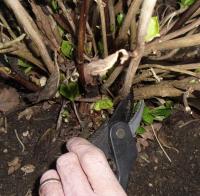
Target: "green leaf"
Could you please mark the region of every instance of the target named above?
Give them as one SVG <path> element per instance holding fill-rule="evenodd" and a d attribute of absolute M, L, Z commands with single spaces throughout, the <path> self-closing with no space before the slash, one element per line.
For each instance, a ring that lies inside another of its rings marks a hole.
<path fill-rule="evenodd" d="M 147 34 L 145 37 L 145 41 L 148 42 L 152 40 L 156 37 L 160 36 L 160 28 L 158 18 L 157 16 L 153 16 L 155 17 L 151 17 L 148 27 Z"/>
<path fill-rule="evenodd" d="M 145 128 L 140 126 L 141 127 L 138 127 L 137 131 L 136 129 L 136 134 L 142 134 L 146 131 Z"/>
<path fill-rule="evenodd" d="M 53 11 L 57 11 L 58 9 L 58 4 L 57 0 L 51 0 L 51 4 Z"/>
<path fill-rule="evenodd" d="M 186 7 L 191 5 L 197 0 L 180 0 L 180 2 L 181 6 Z"/>
<path fill-rule="evenodd" d="M 167 107 L 163 105 L 164 106 L 160 106 L 156 108 L 154 108 L 151 112 L 151 114 L 156 118 L 157 116 L 157 119 L 161 119 L 159 118 L 163 117 L 163 119 L 168 117 L 171 113 L 171 108 L 167 108 Z"/>
<path fill-rule="evenodd" d="M 74 101 L 75 99 L 79 94 L 79 87 L 77 82 L 71 82 L 66 85 L 67 84 L 61 84 L 60 87 L 59 91 L 61 95 L 70 100 L 70 101 Z"/>
<path fill-rule="evenodd" d="M 71 59 L 72 58 L 73 50 L 74 50 L 73 45 L 70 41 L 63 40 L 61 44 L 61 52 L 67 57 Z"/>
<path fill-rule="evenodd" d="M 24 68 L 27 68 L 32 66 L 32 65 L 25 61 L 21 59 L 18 59 L 18 65 Z"/>
<path fill-rule="evenodd" d="M 143 113 L 142 119 L 144 124 L 148 125 L 153 123 L 154 120 L 158 121 L 162 121 L 171 115 L 172 109 L 172 104 L 174 104 L 170 101 L 169 101 L 164 104 L 166 105 L 162 105 L 158 107 L 152 109 L 148 107 L 145 106 Z"/>
<path fill-rule="evenodd" d="M 28 62 L 21 59 L 18 59 L 18 66 L 20 66 L 20 67 L 24 72 L 25 74 L 29 73 L 32 69 L 33 68 L 32 64 L 28 63 Z"/>
<path fill-rule="evenodd" d="M 113 108 L 113 104 L 112 100 L 108 98 L 103 98 L 105 99 L 97 100 L 99 101 L 95 102 L 94 107 L 93 107 L 95 111 L 100 111 L 104 109 L 112 109 Z"/>
<path fill-rule="evenodd" d="M 147 125 L 152 124 L 154 119 L 154 117 L 149 113 L 145 114 L 143 116 L 143 122 Z"/>
<path fill-rule="evenodd" d="M 162 122 L 166 117 L 167 116 L 156 116 L 155 115 L 154 120 Z"/>
<path fill-rule="evenodd" d="M 118 26 L 121 26 L 123 22 L 124 18 L 124 14 L 123 13 L 119 13 L 117 16 L 117 22 Z"/>
<path fill-rule="evenodd" d="M 143 115 L 142 118 L 144 123 L 148 125 L 153 123 L 154 117 L 151 113 L 151 111 L 148 107 L 144 107 Z"/>

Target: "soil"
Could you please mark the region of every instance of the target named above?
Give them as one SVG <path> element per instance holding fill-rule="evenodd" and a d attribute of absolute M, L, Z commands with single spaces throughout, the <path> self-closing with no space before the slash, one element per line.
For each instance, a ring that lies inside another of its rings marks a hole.
<path fill-rule="evenodd" d="M 161 196 L 195 196 L 200 195 L 200 145 L 199 141 L 200 137 L 200 123 L 199 119 L 192 119 L 191 115 L 185 113 L 182 109 L 177 109 L 170 118 L 165 121 L 161 129 L 158 134 L 159 140 L 163 143 L 168 154 L 172 162 L 170 163 L 159 146 L 157 142 L 152 142 L 149 149 L 148 147 L 145 152 L 141 153 L 138 159 L 136 164 L 135 169 L 130 180 L 129 187 L 128 191 L 129 195 L 140 196 L 146 195 L 157 196 L 157 195 Z"/>
<path fill-rule="evenodd" d="M 164 147 L 172 161 L 170 163 L 156 141 L 149 141 L 150 146 L 141 152 L 138 157 L 136 164 L 130 178 L 128 189 L 128 195 L 140 196 L 159 195 L 182 196 L 187 195 L 195 196 L 200 195 L 200 142 L 200 120 L 191 118 L 191 115 L 185 113 L 179 107 L 170 118 L 165 121 L 161 130 L 158 135 L 165 147 Z M 40 175 L 49 168 L 54 168 L 56 158 L 66 151 L 65 146 L 65 137 L 59 139 L 51 143 L 52 136 L 57 134 L 51 130 L 55 130 L 57 119 L 61 105 L 55 102 L 47 102 L 36 106 L 32 107 L 33 113 L 32 118 L 28 121 L 24 116 L 18 121 L 19 112 L 11 114 L 7 116 L 7 133 L 0 132 L 0 155 L 1 159 L 0 166 L 0 196 L 20 196 L 37 195 Z M 62 123 L 62 130 L 65 130 L 65 136 L 68 138 L 74 136 L 80 135 L 80 128 L 75 120 L 71 120 L 70 123 Z M 19 168 L 8 176 L 8 162 L 12 161 L 15 157 L 19 157 Z M 31 166 L 35 167 L 34 171 L 26 172 L 22 171 L 23 166 Z M 14 130 L 17 130 L 17 133 L 26 148 L 22 153 L 22 147 L 17 138 Z"/>

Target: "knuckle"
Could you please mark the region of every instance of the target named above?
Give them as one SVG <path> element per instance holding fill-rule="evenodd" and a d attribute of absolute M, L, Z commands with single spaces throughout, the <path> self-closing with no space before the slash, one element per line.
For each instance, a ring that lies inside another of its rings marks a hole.
<path fill-rule="evenodd" d="M 97 161 L 101 161 L 101 162 L 106 160 L 104 153 L 99 149 L 95 147 L 91 147 L 87 149 L 82 156 L 82 161 L 84 161 L 86 163 Z"/>
<path fill-rule="evenodd" d="M 67 166 L 73 165 L 77 162 L 77 158 L 75 154 L 71 152 L 69 152 L 67 153 L 63 155 L 62 155 L 58 158 L 56 163 L 57 167 L 61 167 L 60 166 L 62 167 L 64 165 L 69 165 Z"/>
<path fill-rule="evenodd" d="M 88 145 L 88 141 L 82 138 L 75 137 L 71 139 L 70 139 L 67 144 L 67 148 L 71 151 L 76 152 L 80 150 L 80 148 L 81 150 L 83 146 L 87 146 Z"/>

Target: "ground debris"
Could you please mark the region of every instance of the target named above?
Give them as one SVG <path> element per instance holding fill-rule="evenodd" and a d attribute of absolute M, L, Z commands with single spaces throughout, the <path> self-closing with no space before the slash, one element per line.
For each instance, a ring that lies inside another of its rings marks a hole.
<path fill-rule="evenodd" d="M 27 119 L 25 120 L 30 120 L 34 112 L 32 109 L 33 108 L 28 108 L 24 110 L 25 111 L 20 112 L 18 116 L 18 120 L 19 120 L 24 117 Z"/>
<path fill-rule="evenodd" d="M 21 164 L 21 159 L 20 161 L 19 157 L 15 157 L 13 160 L 7 163 L 9 168 L 8 169 L 8 175 L 10 175 L 14 173 L 14 172 L 20 168 Z"/>
<path fill-rule="evenodd" d="M 8 88 L 5 87 L 0 90 L 0 111 L 4 113 L 8 112 L 12 110 L 16 107 L 18 106 L 20 101 L 18 92 L 13 88 L 10 87 Z"/>
<path fill-rule="evenodd" d="M 153 134 L 151 126 L 145 126 L 144 129 L 145 127 L 145 131 L 142 135 L 141 133 L 137 139 L 137 145 L 136 143 L 137 147 L 139 153 L 140 152 L 145 149 L 145 148 L 149 146 L 149 141 L 154 140 L 154 134 Z M 154 123 L 153 125 L 156 131 L 159 131 L 160 127 L 161 129 L 162 124 L 160 123 Z"/>
<path fill-rule="evenodd" d="M 35 171 L 35 166 L 31 164 L 27 164 L 22 167 L 21 166 L 21 170 L 26 174 L 24 175 L 31 173 Z"/>
<path fill-rule="evenodd" d="M 170 148 L 163 144 L 166 150 L 173 162 L 171 163 L 167 161 L 165 156 L 159 145 L 155 142 L 149 142 L 149 147 L 143 151 L 139 153 L 139 157 L 136 163 L 135 169 L 131 178 L 129 182 L 128 194 L 137 196 L 142 195 L 155 195 L 164 196 L 169 195 L 173 196 L 178 195 L 186 195 L 195 196 L 200 194 L 199 183 L 199 174 L 200 150 L 199 142 L 200 136 L 199 121 L 194 121 L 191 115 L 187 114 L 183 107 L 175 110 L 171 116 L 165 120 L 162 127 L 157 134 L 165 139 Z M 183 121 L 186 125 L 180 128 L 180 123 L 183 124 Z M 175 148 L 179 150 L 178 152 Z M 149 182 L 151 184 L 149 187 Z"/>

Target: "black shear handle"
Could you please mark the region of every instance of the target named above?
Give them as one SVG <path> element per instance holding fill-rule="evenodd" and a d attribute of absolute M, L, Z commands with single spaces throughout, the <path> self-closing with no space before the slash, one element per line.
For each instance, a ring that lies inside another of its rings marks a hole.
<path fill-rule="evenodd" d="M 107 123 L 103 124 L 89 139 L 90 143 L 91 142 L 102 150 L 105 154 L 107 158 L 113 160 L 116 166 L 118 179 L 125 191 L 127 187 L 129 175 L 132 168 L 137 157 L 137 153 L 135 139 L 132 135 L 131 131 L 128 124 L 124 122 L 116 122 L 109 127 Z"/>
<path fill-rule="evenodd" d="M 126 190 L 128 185 L 129 175 L 132 169 L 134 164 L 137 157 L 137 150 L 136 145 L 135 138 L 133 138 L 131 131 L 127 123 L 121 122 L 116 122 L 118 123 L 113 124 L 110 129 L 110 139 L 113 152 L 117 170 L 118 179 L 124 190 Z"/>

